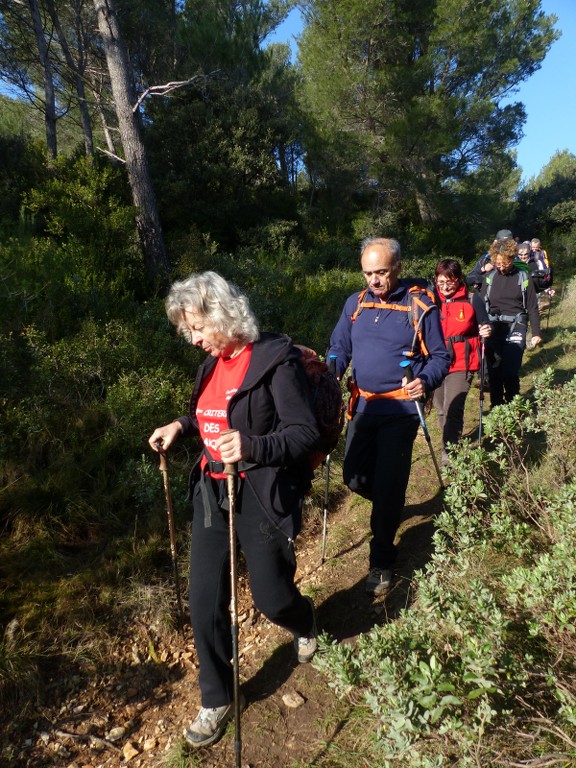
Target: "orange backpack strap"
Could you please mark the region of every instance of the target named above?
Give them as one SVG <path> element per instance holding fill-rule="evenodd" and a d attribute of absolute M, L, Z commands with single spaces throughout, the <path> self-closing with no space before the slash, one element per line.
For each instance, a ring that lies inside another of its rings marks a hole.
<path fill-rule="evenodd" d="M 368 289 L 366 289 L 360 293 L 359 292 L 358 299 L 358 303 L 355 311 L 351 317 L 351 322 L 354 322 L 364 306 L 363 301 Z"/>
<path fill-rule="evenodd" d="M 412 320 L 415 331 L 411 350 L 407 357 L 413 357 L 418 354 L 417 341 L 419 348 L 419 353 L 425 357 L 429 357 L 429 352 L 425 342 L 422 330 L 422 321 L 426 314 L 433 309 L 438 309 L 433 293 L 427 289 L 421 286 L 412 286 L 408 292 L 410 300 L 410 307 L 412 314 Z M 423 295 L 427 296 L 432 304 L 425 304 L 420 297 Z"/>
<path fill-rule="evenodd" d="M 365 302 L 364 299 L 368 290 L 367 288 L 358 295 L 358 304 L 356 309 L 350 319 L 353 323 L 364 308 L 384 309 L 398 311 L 402 311 L 411 313 L 412 323 L 415 329 L 411 351 L 406 356 L 413 357 L 419 353 L 425 357 L 429 357 L 429 352 L 426 346 L 421 327 L 424 316 L 432 309 L 437 308 L 434 296 L 432 292 L 422 286 L 416 285 L 408 289 L 409 304 L 390 304 L 383 302 Z M 429 305 L 423 302 L 420 297 L 423 295 L 427 296 L 432 303 Z"/>

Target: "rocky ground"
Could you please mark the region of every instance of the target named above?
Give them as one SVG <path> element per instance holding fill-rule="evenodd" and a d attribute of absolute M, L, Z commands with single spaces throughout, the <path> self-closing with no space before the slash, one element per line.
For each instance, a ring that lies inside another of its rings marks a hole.
<path fill-rule="evenodd" d="M 89 678 L 83 667 L 54 675 L 38 706 L 25 717 L 9 723 L 2 737 L 2 768 L 110 768 L 127 764 L 134 768 L 150 768 L 170 765 L 218 768 L 235 765 L 234 730 L 232 722 L 224 738 L 213 747 L 189 752 L 180 734 L 199 708 L 196 655 L 189 626 L 181 633 L 156 633 L 154 626 L 145 621 L 118 628 L 117 639 L 108 656 Z M 345 750 L 353 737 L 347 730 L 351 703 L 337 699 L 324 676 L 311 665 L 298 665 L 290 635 L 266 621 L 253 609 L 244 574 L 239 581 L 240 656 L 241 684 L 249 704 L 241 719 L 242 767 L 275 768 L 320 765 L 327 750 L 339 746 Z M 400 552 L 397 581 L 387 597 L 374 600 L 364 593 L 368 550 L 368 504 L 357 497 L 346 494 L 329 514 L 326 562 L 321 562 L 321 519 L 309 520 L 298 545 L 298 582 L 303 592 L 312 596 L 317 607 L 320 627 L 338 642 L 349 643 L 375 625 L 391 620 L 411 601 L 411 575 L 429 558 L 434 515 L 443 503 L 425 440 L 419 435 L 404 519 L 399 534 Z"/>

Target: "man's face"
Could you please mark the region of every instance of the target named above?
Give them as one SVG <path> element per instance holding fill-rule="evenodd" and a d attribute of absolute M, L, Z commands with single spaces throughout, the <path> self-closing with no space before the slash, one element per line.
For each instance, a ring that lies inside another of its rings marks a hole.
<path fill-rule="evenodd" d="M 381 299 L 386 299 L 391 292 L 395 289 L 398 284 L 398 277 L 401 266 L 401 262 L 396 262 L 392 253 L 387 247 L 381 244 L 372 244 L 367 247 L 363 253 L 361 259 L 362 270 L 368 286 L 375 296 Z"/>

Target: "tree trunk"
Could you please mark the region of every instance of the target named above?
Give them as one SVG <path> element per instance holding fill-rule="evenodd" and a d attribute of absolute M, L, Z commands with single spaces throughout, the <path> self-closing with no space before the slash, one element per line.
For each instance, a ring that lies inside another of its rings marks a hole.
<path fill-rule="evenodd" d="M 85 151 L 87 156 L 92 156 L 94 152 L 92 124 L 85 93 L 84 74 L 79 66 L 74 59 L 66 38 L 56 9 L 53 0 L 46 0 L 46 6 L 51 19 L 54 25 L 63 54 L 73 79 L 77 96 L 77 101 L 80 113 L 84 137 Z M 78 55 L 80 59 L 82 55 L 80 48 L 81 44 L 80 37 L 78 35 Z"/>
<path fill-rule="evenodd" d="M 101 123 L 109 155 L 117 155 L 117 151 L 110 127 L 107 120 L 101 94 L 93 86 L 91 89 Z M 116 164 L 118 164 L 118 160 L 116 160 Z"/>
<path fill-rule="evenodd" d="M 138 118 L 132 107 L 135 101 L 132 85 L 130 66 L 126 49 L 121 37 L 113 0 L 94 0 L 100 34 L 103 42 L 115 105 L 128 176 L 136 212 L 136 222 L 143 250 L 145 265 L 150 286 L 163 287 L 170 267 L 162 233 L 155 194 L 153 188 L 145 148 L 142 140 Z"/>
<path fill-rule="evenodd" d="M 45 101 L 45 107 L 44 111 L 46 140 L 48 156 L 55 160 L 57 153 L 56 114 L 55 92 L 52 69 L 45 37 L 40 11 L 37 0 L 28 0 L 29 7 L 38 48 L 40 62 L 43 74 Z"/>

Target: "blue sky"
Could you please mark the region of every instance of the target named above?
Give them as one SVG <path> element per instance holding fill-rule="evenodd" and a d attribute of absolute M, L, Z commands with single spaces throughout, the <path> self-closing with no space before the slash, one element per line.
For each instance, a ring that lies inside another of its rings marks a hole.
<path fill-rule="evenodd" d="M 557 29 L 562 30 L 562 36 L 553 45 L 539 70 L 521 86 L 514 99 L 524 102 L 527 113 L 527 120 L 524 126 L 524 136 L 517 148 L 519 165 L 523 168 L 525 181 L 538 173 L 556 151 L 566 149 L 576 155 L 576 101 L 574 97 L 574 49 L 576 45 L 576 0 L 543 0 L 542 7 L 545 12 L 558 16 Z"/>
<path fill-rule="evenodd" d="M 562 30 L 562 36 L 554 43 L 540 69 L 528 80 L 522 84 L 512 100 L 524 102 L 527 114 L 523 138 L 517 146 L 517 160 L 523 171 L 523 179 L 527 181 L 544 167 L 556 151 L 566 149 L 576 155 L 576 102 L 573 78 L 576 74 L 575 58 L 576 38 L 576 0 L 542 0 L 542 11 L 558 16 L 557 29 Z M 298 11 L 294 11 L 269 40 L 290 42 L 294 54 L 297 48 L 294 38 L 302 27 Z"/>

